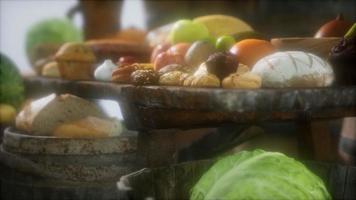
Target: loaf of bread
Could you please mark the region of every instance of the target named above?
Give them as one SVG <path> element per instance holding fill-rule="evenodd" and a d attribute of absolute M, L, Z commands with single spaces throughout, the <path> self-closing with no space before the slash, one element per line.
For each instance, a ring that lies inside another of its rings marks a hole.
<path fill-rule="evenodd" d="M 53 135 L 57 137 L 74 138 L 98 138 L 115 136 L 119 135 L 122 131 L 122 127 L 119 121 L 115 119 L 103 119 L 89 116 L 85 118 L 75 121 L 62 124 L 55 128 Z"/>
<path fill-rule="evenodd" d="M 260 75 L 262 79 L 262 86 L 265 87 L 279 88 L 284 87 L 322 87 L 331 85 L 333 81 L 334 77 L 333 71 L 330 65 L 325 61 L 319 57 L 310 53 L 299 51 L 287 51 L 285 52 L 279 52 L 265 57 L 258 61 L 253 67 L 251 72 L 255 74 Z"/>
<path fill-rule="evenodd" d="M 16 118 L 16 125 L 17 129 L 22 130 L 29 134 L 38 135 L 51 135 L 55 129 L 60 125 L 66 123 L 75 121 L 91 116 L 101 118 L 105 118 L 104 113 L 94 104 L 86 100 L 76 96 L 68 94 L 58 95 L 52 94 L 38 100 L 33 101 L 25 106 L 23 110 L 20 112 Z"/>

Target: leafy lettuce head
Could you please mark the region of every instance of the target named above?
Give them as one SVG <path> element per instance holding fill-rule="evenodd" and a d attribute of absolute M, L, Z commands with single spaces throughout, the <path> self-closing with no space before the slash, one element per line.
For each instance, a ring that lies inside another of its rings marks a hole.
<path fill-rule="evenodd" d="M 6 56 L 1 53 L 0 54 L 0 103 L 7 104 L 9 104 L 18 108 L 23 101 L 24 99 L 24 84 L 17 68 L 13 62 Z"/>
<path fill-rule="evenodd" d="M 203 199 L 281 199 L 316 199 L 320 200 L 327 199 L 332 199 L 326 188 L 322 180 L 311 172 L 301 163 L 280 153 L 274 152 L 268 152 L 261 150 L 256 150 L 252 152 L 244 151 L 237 154 L 228 156 L 215 163 L 200 179 L 192 189 L 190 199 L 194 200 Z"/>
<path fill-rule="evenodd" d="M 36 55 L 35 48 L 39 45 L 47 44 L 48 45 L 60 45 L 67 42 L 77 42 L 82 41 L 82 32 L 76 28 L 74 24 L 68 19 L 56 18 L 50 18 L 38 22 L 31 26 L 26 34 L 26 52 L 28 56 L 29 56 L 31 63 Z"/>

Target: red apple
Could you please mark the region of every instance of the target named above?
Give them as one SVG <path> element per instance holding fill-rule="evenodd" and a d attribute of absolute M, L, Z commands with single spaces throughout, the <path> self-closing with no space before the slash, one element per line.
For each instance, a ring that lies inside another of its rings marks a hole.
<path fill-rule="evenodd" d="M 180 54 L 184 56 L 188 50 L 191 45 L 190 43 L 179 43 L 177 44 L 176 44 L 170 47 L 167 51 L 168 53 L 173 54 Z"/>
<path fill-rule="evenodd" d="M 120 57 L 117 63 L 118 66 L 121 67 L 128 65 L 130 65 L 137 62 L 137 59 L 135 57 L 131 56 L 123 56 L 121 57 Z"/>
<path fill-rule="evenodd" d="M 151 63 L 155 63 L 154 62 L 156 58 L 159 54 L 164 52 L 168 50 L 171 46 L 170 44 L 166 43 L 164 44 L 162 44 L 155 46 L 151 54 L 151 60 L 150 58 Z"/>
<path fill-rule="evenodd" d="M 184 56 L 183 56 L 180 54 L 172 54 L 165 52 L 161 53 L 156 57 L 156 58 L 154 62 L 154 68 L 156 71 L 160 71 L 159 70 L 167 65 L 172 64 L 179 64 L 183 65 L 184 63 Z"/>

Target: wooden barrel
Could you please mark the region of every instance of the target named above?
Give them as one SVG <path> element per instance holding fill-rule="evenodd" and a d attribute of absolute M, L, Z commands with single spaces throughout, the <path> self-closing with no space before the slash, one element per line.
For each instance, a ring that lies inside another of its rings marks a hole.
<path fill-rule="evenodd" d="M 115 182 L 123 175 L 142 167 L 140 162 L 136 153 L 137 147 L 137 134 L 125 133 L 119 136 L 115 137 L 96 139 L 83 139 L 61 138 L 46 136 L 37 136 L 25 135 L 18 131 L 11 128 L 7 128 L 4 133 L 3 142 L 1 150 L 1 159 L 9 172 L 1 176 L 1 181 L 2 199 L 21 199 L 27 195 L 26 199 L 115 199 L 116 195 Z"/>

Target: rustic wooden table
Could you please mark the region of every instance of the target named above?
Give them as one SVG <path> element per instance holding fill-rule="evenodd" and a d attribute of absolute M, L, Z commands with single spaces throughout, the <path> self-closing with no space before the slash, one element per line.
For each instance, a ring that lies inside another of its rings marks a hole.
<path fill-rule="evenodd" d="M 149 143 L 153 146 L 159 144 L 169 151 L 169 145 L 165 146 L 161 144 L 167 142 L 178 136 L 172 131 L 166 133 L 151 130 L 174 129 L 185 129 L 215 127 L 220 127 L 225 125 L 238 124 L 240 129 L 244 130 L 248 125 L 266 122 L 285 121 L 291 121 L 297 124 L 300 154 L 302 159 L 329 160 L 335 159 L 337 141 L 329 133 L 323 124 L 328 120 L 352 116 L 356 116 L 356 86 L 345 87 L 287 89 L 263 89 L 251 90 L 169 87 L 163 86 L 135 86 L 127 84 L 117 84 L 108 82 L 86 81 L 71 81 L 39 77 L 25 77 L 25 83 L 27 92 L 29 97 L 36 97 L 54 92 L 59 93 L 71 93 L 85 98 L 108 99 L 119 101 L 126 126 L 130 129 L 140 131 L 145 144 Z M 216 143 L 232 141 L 222 138 L 224 134 L 220 133 Z M 198 136 L 194 138 L 202 138 Z"/>

